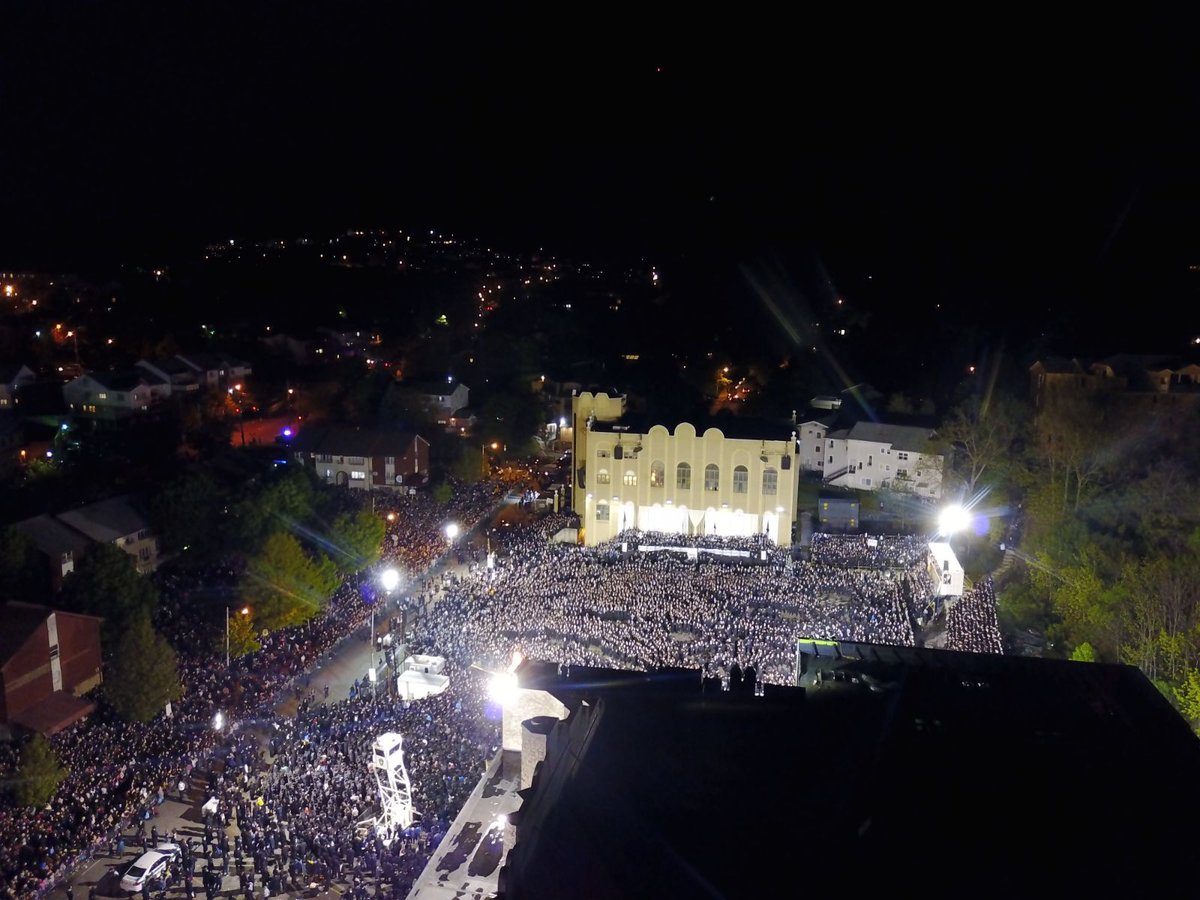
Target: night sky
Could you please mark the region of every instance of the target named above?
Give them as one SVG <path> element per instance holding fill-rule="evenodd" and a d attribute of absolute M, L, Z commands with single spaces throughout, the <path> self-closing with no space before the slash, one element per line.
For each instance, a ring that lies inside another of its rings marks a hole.
<path fill-rule="evenodd" d="M 435 226 L 519 250 L 540 246 L 566 255 L 635 254 L 679 272 L 678 282 L 717 310 L 723 282 L 770 271 L 810 302 L 829 290 L 877 311 L 909 307 L 1012 331 L 1014 341 L 1045 328 L 1076 341 L 1079 351 L 1182 351 L 1200 327 L 1194 314 L 1200 263 L 1200 80 L 1187 22 L 1045 20 L 961 18 L 798 13 L 782 20 L 763 10 L 708 16 L 698 7 L 677 18 L 612 7 L 458 6 L 371 2 L 27 3 L 6 6 L 0 60 L 0 169 L 4 174 L 0 266 L 72 269 L 109 262 L 157 262 L 220 238 L 294 237 L 360 227 Z"/>

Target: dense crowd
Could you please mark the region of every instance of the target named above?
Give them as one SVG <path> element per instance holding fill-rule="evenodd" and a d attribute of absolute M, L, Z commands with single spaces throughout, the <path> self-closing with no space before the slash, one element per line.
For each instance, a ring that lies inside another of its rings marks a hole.
<path fill-rule="evenodd" d="M 997 654 L 1004 653 L 997 617 L 997 607 L 993 581 L 989 576 L 967 591 L 947 609 L 945 649 Z"/>
<path fill-rule="evenodd" d="M 162 576 L 163 602 L 156 621 L 181 652 L 185 696 L 171 716 L 142 726 L 123 723 L 103 711 L 52 740 L 71 776 L 45 810 L 0 807 L 0 897 L 27 897 L 42 893 L 78 859 L 144 823 L 178 779 L 201 784 L 219 800 L 200 846 L 186 846 L 186 869 L 212 887 L 234 859 L 244 859 L 242 870 L 275 895 L 304 883 L 339 883 L 359 897 L 369 886 L 403 897 L 498 747 L 498 725 L 473 664 L 496 669 L 518 648 L 528 656 L 574 664 L 637 668 L 682 665 L 725 676 L 735 664 L 774 684 L 792 682 L 795 640 L 808 637 L 913 646 L 917 617 L 929 610 L 933 591 L 920 538 L 815 536 L 810 559 L 801 561 L 758 536 L 728 540 L 627 531 L 607 546 L 589 549 L 548 540 L 573 521 L 559 514 L 496 535 L 494 567 L 481 551 L 449 544 L 443 528 L 451 520 L 467 532 L 495 506 L 499 488 L 486 484 L 457 492 L 448 510 L 424 495 L 395 498 L 377 509 L 388 518 L 383 563 L 402 569 L 404 601 L 421 611 L 412 649 L 447 657 L 450 688 L 441 695 L 407 704 L 363 690 L 338 703 L 321 697 L 307 675 L 370 617 L 372 593 L 353 580 L 341 585 L 320 617 L 265 638 L 261 650 L 227 670 L 213 664 L 213 625 L 193 616 L 189 598 L 234 588 L 240 570 L 230 565 Z M 357 827 L 371 812 L 378 791 L 367 765 L 373 738 L 388 729 L 402 733 L 421 826 L 387 841 Z M 948 647 L 1001 652 L 989 581 L 958 602 L 947 621 Z M 637 549 L 642 546 L 752 550 L 751 560 Z M 304 698 L 295 717 L 275 715 L 276 700 L 291 686 Z M 449 551 L 466 564 L 455 574 L 429 572 L 430 565 Z M 238 846 L 224 847 L 222 821 L 239 823 Z M 242 728 L 218 733 L 211 725 L 217 710 Z M 0 755 L 0 768 L 11 773 L 16 758 Z M 249 738 L 259 728 L 269 736 L 262 744 Z"/>
<path fill-rule="evenodd" d="M 218 711 L 229 721 L 270 718 L 275 697 L 366 621 L 371 611 L 356 581 L 343 582 L 317 619 L 266 636 L 261 650 L 227 668 L 212 665 L 218 640 L 211 623 L 196 611 L 204 604 L 191 601 L 214 593 L 232 599 L 241 569 L 234 563 L 192 570 L 163 572 L 160 577 L 160 602 L 154 622 L 178 650 L 184 698 L 173 706 L 171 718 L 161 716 L 149 724 L 124 722 L 103 707 L 85 721 L 54 735 L 51 742 L 57 757 L 70 773 L 46 808 L 31 809 L 8 804 L 0 806 L 0 897 L 26 898 L 42 894 L 76 865 L 101 850 L 116 832 L 150 816 L 165 790 L 218 746 L 221 736 L 212 726 Z M 467 530 L 487 515 L 499 488 L 486 484 L 458 490 L 447 505 L 438 506 L 427 496 L 397 498 L 385 539 L 385 559 L 407 567 L 429 564 L 447 551 L 447 539 L 441 527 L 450 515 Z M 12 776 L 18 760 L 14 750 L 0 757 L 0 776 Z"/>

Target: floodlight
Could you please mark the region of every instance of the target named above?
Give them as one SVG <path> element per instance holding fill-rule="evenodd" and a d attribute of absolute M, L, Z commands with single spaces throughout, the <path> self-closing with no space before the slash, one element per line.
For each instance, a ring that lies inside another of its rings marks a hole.
<path fill-rule="evenodd" d="M 961 506 L 955 505 L 944 508 L 939 515 L 938 524 L 939 532 L 946 535 L 951 535 L 963 530 L 968 526 L 970 519 L 968 512 Z"/>
<path fill-rule="evenodd" d="M 394 568 L 388 568 L 383 571 L 380 576 L 382 585 L 387 593 L 395 590 L 399 583 L 400 579 L 399 572 Z"/>
<path fill-rule="evenodd" d="M 494 674 L 489 683 L 489 693 L 492 698 L 502 705 L 506 705 L 515 698 L 517 689 L 517 678 L 515 674 L 506 672 Z"/>

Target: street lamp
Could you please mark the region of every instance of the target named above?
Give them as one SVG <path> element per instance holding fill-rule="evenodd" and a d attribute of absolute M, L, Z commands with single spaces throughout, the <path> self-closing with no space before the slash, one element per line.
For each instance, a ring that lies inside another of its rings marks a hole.
<path fill-rule="evenodd" d="M 453 543 L 459 534 L 459 526 L 455 523 L 451 522 L 445 526 L 445 534 L 449 542 Z"/>
<path fill-rule="evenodd" d="M 390 605 L 392 592 L 398 587 L 400 580 L 400 573 L 393 567 L 389 567 L 380 574 L 380 581 L 386 593 Z M 373 672 L 377 662 L 376 656 L 375 611 L 375 604 L 371 606 L 371 668 Z M 373 697 L 375 694 L 375 678 L 372 677 L 372 686 Z"/>
<path fill-rule="evenodd" d="M 486 453 L 486 450 L 489 445 L 486 443 L 481 444 L 482 474 L 485 479 L 489 475 L 489 471 Z M 494 441 L 490 444 L 490 448 L 495 452 L 500 448 L 500 444 Z"/>
<path fill-rule="evenodd" d="M 228 669 L 230 665 L 230 640 L 229 617 L 230 607 L 225 606 L 225 644 L 226 668 Z M 249 608 L 245 606 L 239 611 L 242 616 L 248 616 L 250 612 Z"/>

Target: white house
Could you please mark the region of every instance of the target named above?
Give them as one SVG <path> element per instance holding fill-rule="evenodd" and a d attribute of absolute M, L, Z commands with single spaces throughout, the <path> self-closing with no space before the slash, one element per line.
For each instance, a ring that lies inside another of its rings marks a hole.
<path fill-rule="evenodd" d="M 63 385 L 63 396 L 70 410 L 75 414 L 99 418 L 120 418 L 147 411 L 159 400 L 170 395 L 170 383 L 143 368 L 114 373 L 88 372 Z"/>
<path fill-rule="evenodd" d="M 131 502 L 129 496 L 117 496 L 59 514 L 56 519 L 96 542 L 113 544 L 133 557 L 139 574 L 152 571 L 157 567 L 159 554 L 157 538 L 148 520 Z"/>
<path fill-rule="evenodd" d="M 141 359 L 134 365 L 138 368 L 142 369 L 168 384 L 172 394 L 195 392 L 199 390 L 199 378 L 195 369 L 180 358 L 177 356 L 152 360 Z"/>
<path fill-rule="evenodd" d="M 0 366 L 0 410 L 11 409 L 17 404 L 19 391 L 24 387 L 33 383 L 36 379 L 36 375 L 27 365 L 15 364 L 7 366 Z"/>
<path fill-rule="evenodd" d="M 250 364 L 222 354 L 202 353 L 188 353 L 186 354 L 177 354 L 176 358 L 180 360 L 194 371 L 198 381 L 202 387 L 209 388 L 225 386 L 242 380 L 253 373 Z"/>
<path fill-rule="evenodd" d="M 941 496 L 944 457 L 934 451 L 931 442 L 937 433 L 928 428 L 868 422 L 858 422 L 849 428 L 826 432 L 824 439 L 823 480 L 828 484 L 862 490 L 893 490 L 935 499 Z"/>
<path fill-rule="evenodd" d="M 464 384 L 447 379 L 445 383 L 437 382 L 415 383 L 403 385 L 416 392 L 434 415 L 438 424 L 451 427 L 450 423 L 455 413 L 469 406 L 469 388 Z"/>

